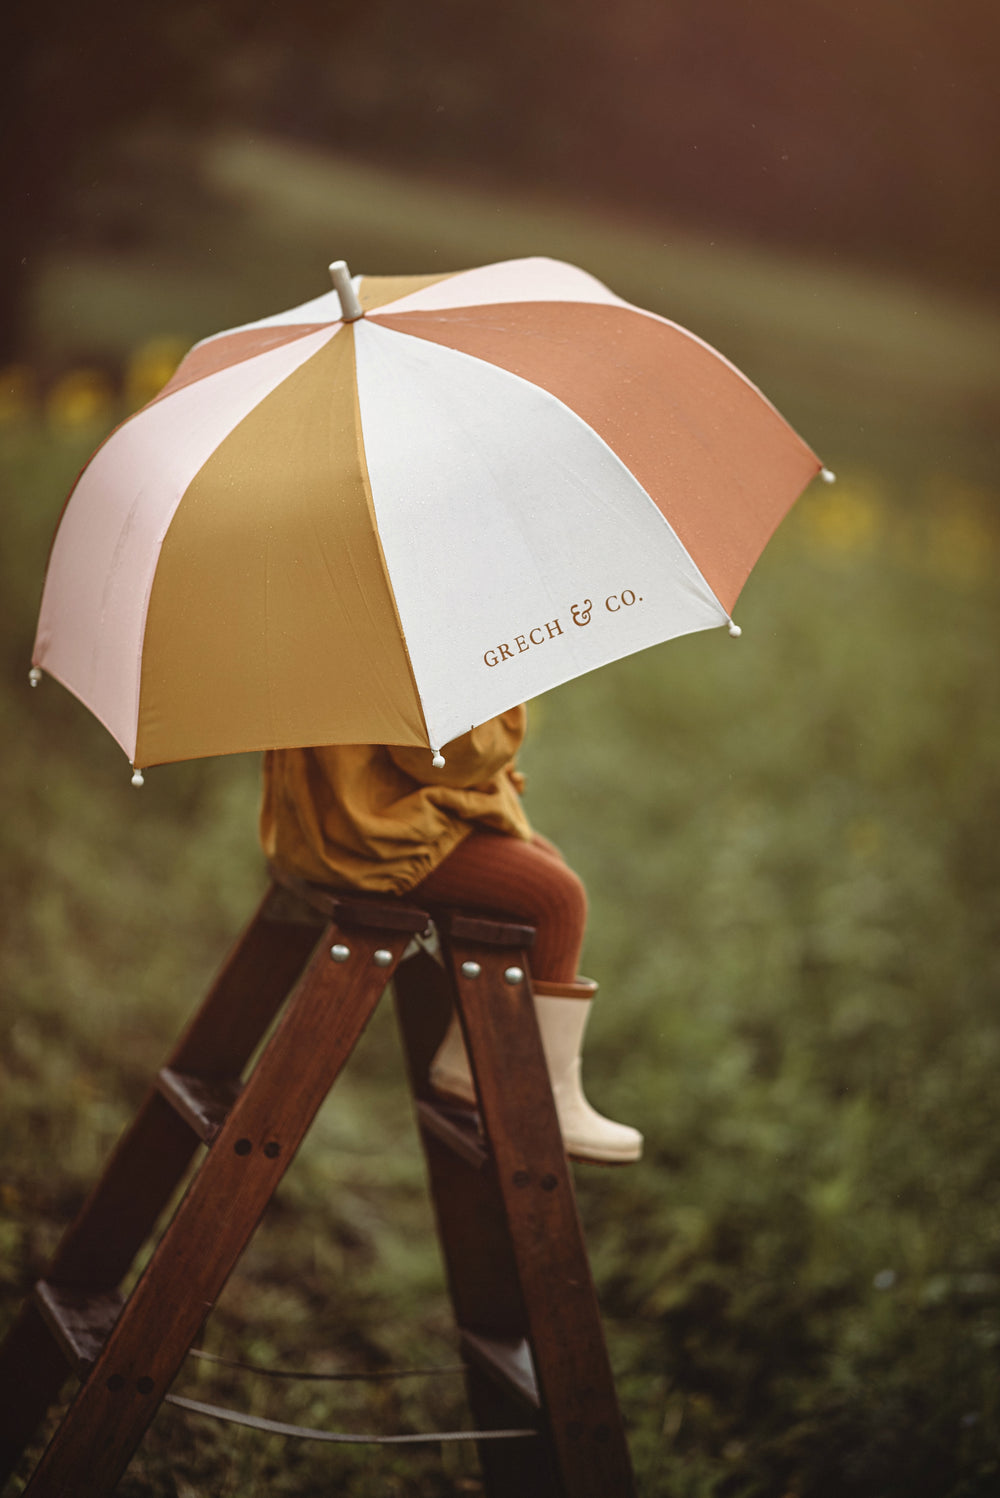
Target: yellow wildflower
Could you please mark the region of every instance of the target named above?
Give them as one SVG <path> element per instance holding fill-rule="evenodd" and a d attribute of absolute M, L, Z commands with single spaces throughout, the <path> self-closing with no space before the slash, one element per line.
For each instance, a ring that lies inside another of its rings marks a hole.
<path fill-rule="evenodd" d="M 876 476 L 863 474 L 841 478 L 833 488 L 815 488 L 801 501 L 796 513 L 799 532 L 811 550 L 822 554 L 845 557 L 871 553 L 879 542 L 883 527 L 886 495 L 882 482 Z"/>
<path fill-rule="evenodd" d="M 46 415 L 51 426 L 58 430 L 70 432 L 81 428 L 109 422 L 113 414 L 115 399 L 114 392 L 108 379 L 102 371 L 92 368 L 81 368 L 69 372 L 56 381 L 48 393 L 46 404 Z"/>

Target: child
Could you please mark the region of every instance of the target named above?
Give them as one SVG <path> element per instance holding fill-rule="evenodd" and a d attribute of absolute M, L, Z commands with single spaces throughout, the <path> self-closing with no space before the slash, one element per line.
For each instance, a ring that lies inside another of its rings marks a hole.
<path fill-rule="evenodd" d="M 619 1163 L 640 1158 L 643 1140 L 638 1131 L 602 1117 L 585 1101 L 580 1080 L 580 1050 L 596 983 L 576 976 L 588 908 L 583 884 L 552 845 L 531 830 L 520 801 L 523 780 L 513 765 L 525 732 L 526 710 L 521 705 L 468 732 L 444 748 L 445 767 L 436 769 L 426 748 L 356 745 L 270 751 L 265 755 L 261 832 L 263 849 L 276 868 L 334 887 L 404 895 L 409 899 L 505 913 L 537 928 L 531 956 L 532 984 L 542 1041 L 567 1152 L 579 1158 Z M 455 1015 L 431 1068 L 431 1082 L 440 1093 L 471 1103 L 476 1099 L 460 1029 Z"/>

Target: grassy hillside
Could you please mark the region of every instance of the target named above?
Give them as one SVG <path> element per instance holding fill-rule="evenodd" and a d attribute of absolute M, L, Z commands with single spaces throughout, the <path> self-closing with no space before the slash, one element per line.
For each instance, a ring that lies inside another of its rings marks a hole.
<path fill-rule="evenodd" d="M 52 262 L 36 318 L 44 400 L 9 402 L 0 436 L 1 592 L 8 612 L 0 690 L 5 735 L 0 1050 L 0 1305 L 11 1315 L 264 884 L 254 826 L 258 768 L 254 757 L 158 768 L 135 793 L 119 750 L 85 711 L 53 682 L 30 692 L 25 673 L 47 544 L 67 486 L 120 407 L 119 384 L 151 335 L 191 336 L 315 295 L 335 254 L 368 271 L 444 268 L 517 252 L 562 254 L 706 335 L 747 368 L 842 478 L 808 493 L 769 548 L 738 605 L 741 641 L 717 633 L 672 643 L 568 685 L 536 704 L 525 756 L 529 814 L 585 874 L 594 907 L 584 968 L 603 982 L 585 1065 L 594 1102 L 645 1130 L 647 1159 L 620 1173 L 578 1168 L 578 1189 L 643 1498 L 988 1498 L 1000 1482 L 1000 1164 L 997 1128 L 1000 694 L 997 668 L 1000 545 L 989 412 L 995 393 L 990 319 L 901 287 L 708 243 L 670 243 L 544 206 L 461 198 L 270 145 L 217 141 L 203 161 L 206 202 L 185 218 L 179 194 L 162 255 Z M 209 1324 L 206 1346 L 232 1356 L 329 1370 L 454 1361 L 453 1338 L 389 1006 L 384 1006 Z M 126 1495 L 452 1495 L 480 1490 L 471 1451 L 340 1451 L 212 1427 L 165 1408 L 119 1490 Z M 278 1389 L 199 1363 L 182 1373 L 179 1388 L 288 1420 L 352 1429 L 449 1428 L 463 1417 L 460 1388 L 444 1377 L 391 1386 L 306 1385 Z M 87 404 L 55 382 L 78 364 L 106 370 Z"/>

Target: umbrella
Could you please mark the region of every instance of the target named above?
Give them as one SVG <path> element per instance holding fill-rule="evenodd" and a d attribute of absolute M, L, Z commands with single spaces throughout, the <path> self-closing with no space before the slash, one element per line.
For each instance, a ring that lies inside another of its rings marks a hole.
<path fill-rule="evenodd" d="M 46 670 L 83 701 L 122 746 L 134 767 L 238 751 L 335 743 L 425 744 L 432 753 L 471 727 L 584 672 L 677 635 L 732 623 L 731 607 L 771 533 L 821 463 L 755 387 L 726 359 L 678 325 L 627 303 L 578 267 L 529 257 L 449 275 L 351 278 L 343 261 L 331 266 L 335 289 L 288 311 L 206 338 L 191 350 L 159 396 L 117 428 L 92 457 L 67 501 L 50 554 L 33 657 L 33 682 Z"/>

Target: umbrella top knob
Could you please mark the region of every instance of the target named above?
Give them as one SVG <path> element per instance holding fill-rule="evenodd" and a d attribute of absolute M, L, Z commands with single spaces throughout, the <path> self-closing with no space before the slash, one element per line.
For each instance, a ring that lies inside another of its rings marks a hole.
<path fill-rule="evenodd" d="M 434 754 L 432 761 L 432 767 L 439 769 L 444 767 L 446 762 L 444 757 L 439 751 Z"/>
<path fill-rule="evenodd" d="M 356 321 L 363 317 L 364 313 L 356 293 L 347 263 L 342 259 L 330 264 L 329 271 L 341 305 L 342 320 L 346 323 Z"/>
<path fill-rule="evenodd" d="M 144 784 L 144 777 L 141 770 L 135 769 L 131 779 L 131 784 L 135 787 L 142 787 Z"/>
<path fill-rule="evenodd" d="M 733 638 L 739 638 L 742 633 L 741 627 L 736 624 L 730 619 L 728 622 L 728 633 Z"/>

